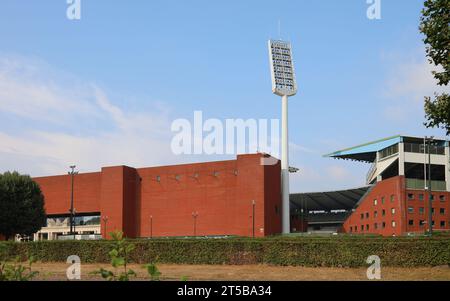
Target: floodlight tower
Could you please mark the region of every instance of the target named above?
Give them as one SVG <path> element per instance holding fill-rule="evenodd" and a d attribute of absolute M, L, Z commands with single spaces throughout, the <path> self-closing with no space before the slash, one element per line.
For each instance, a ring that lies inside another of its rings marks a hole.
<path fill-rule="evenodd" d="M 270 62 L 272 85 L 272 92 L 277 95 L 282 97 L 282 128 L 281 151 L 281 174 L 282 196 L 282 233 L 285 234 L 290 233 L 290 212 L 289 189 L 289 157 L 288 122 L 288 97 L 297 94 L 297 86 L 293 62 L 291 45 L 290 42 L 275 40 L 269 40 L 268 43 Z"/>

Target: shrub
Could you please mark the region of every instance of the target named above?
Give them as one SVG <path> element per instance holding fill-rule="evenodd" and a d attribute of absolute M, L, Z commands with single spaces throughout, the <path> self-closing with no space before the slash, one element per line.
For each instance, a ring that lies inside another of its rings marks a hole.
<path fill-rule="evenodd" d="M 383 266 L 398 266 L 409 267 L 445 265 L 450 263 L 450 237 L 401 237 L 393 238 L 349 236 L 339 237 L 275 237 L 256 239 L 239 238 L 225 239 L 174 239 L 130 240 L 135 247 L 127 255 L 128 261 L 139 264 L 152 263 L 190 264 L 263 264 L 305 266 L 344 267 L 360 267 L 367 266 L 365 259 L 371 255 L 377 255 L 381 258 Z M 10 259 L 18 256 L 23 259 L 27 258 L 28 253 L 38 260 L 46 262 L 65 262 L 69 255 L 78 255 L 84 263 L 105 263 L 110 262 L 109 251 L 115 247 L 114 241 L 44 241 L 23 243 L 3 242 L 4 250 L 0 254 L 0 259 Z"/>

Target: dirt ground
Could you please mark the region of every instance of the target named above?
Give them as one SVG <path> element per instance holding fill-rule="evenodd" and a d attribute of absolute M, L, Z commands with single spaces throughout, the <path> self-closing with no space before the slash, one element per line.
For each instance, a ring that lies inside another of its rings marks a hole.
<path fill-rule="evenodd" d="M 304 280 L 308 281 L 313 280 L 323 280 L 327 281 L 342 280 L 367 280 L 365 268 L 318 268 L 296 267 L 287 267 L 263 265 L 244 265 L 240 266 L 220 265 L 183 265 L 161 264 L 157 267 L 162 274 L 160 280 L 186 280 L 190 281 L 201 280 L 270 280 L 274 281 L 281 280 Z M 412 268 L 403 268 L 381 267 L 382 280 L 411 280 L 415 281 L 428 280 L 445 280 L 450 281 L 450 266 L 442 266 L 440 267 Z M 66 270 L 70 265 L 61 263 L 37 263 L 33 265 L 33 270 L 40 272 L 37 280 L 66 280 Z M 90 275 L 89 273 L 102 267 L 109 269 L 110 267 L 106 264 L 81 264 L 81 280 L 100 280 L 98 276 Z M 146 271 L 141 265 L 130 265 L 130 268 L 134 270 L 138 275 L 137 280 L 143 280 L 147 276 Z"/>

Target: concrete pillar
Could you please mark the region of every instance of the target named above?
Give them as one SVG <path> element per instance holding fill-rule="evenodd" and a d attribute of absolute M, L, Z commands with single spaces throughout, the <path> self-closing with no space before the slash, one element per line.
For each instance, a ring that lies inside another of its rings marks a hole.
<path fill-rule="evenodd" d="M 376 159 L 375 163 L 377 166 L 377 170 L 378 168 L 379 156 L 379 152 L 376 152 Z M 377 183 L 378 182 L 382 181 L 382 177 L 381 174 L 378 174 L 376 178 Z M 377 173 L 379 172 L 378 170 Z"/>
<path fill-rule="evenodd" d="M 398 146 L 398 150 L 399 166 L 398 173 L 400 176 L 404 176 L 405 174 L 405 158 L 404 147 L 404 143 L 402 142 L 400 142 Z"/>

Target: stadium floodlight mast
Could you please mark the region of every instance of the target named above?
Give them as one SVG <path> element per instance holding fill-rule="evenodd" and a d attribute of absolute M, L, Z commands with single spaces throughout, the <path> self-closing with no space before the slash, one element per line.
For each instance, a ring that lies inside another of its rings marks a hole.
<path fill-rule="evenodd" d="M 282 196 L 282 233 L 285 234 L 290 233 L 290 213 L 289 190 L 289 165 L 288 142 L 288 97 L 297 94 L 297 86 L 293 62 L 291 43 L 286 41 L 276 40 L 269 40 L 268 43 L 272 84 L 272 92 L 277 95 L 282 97 L 282 128 L 281 151 L 281 174 Z"/>

